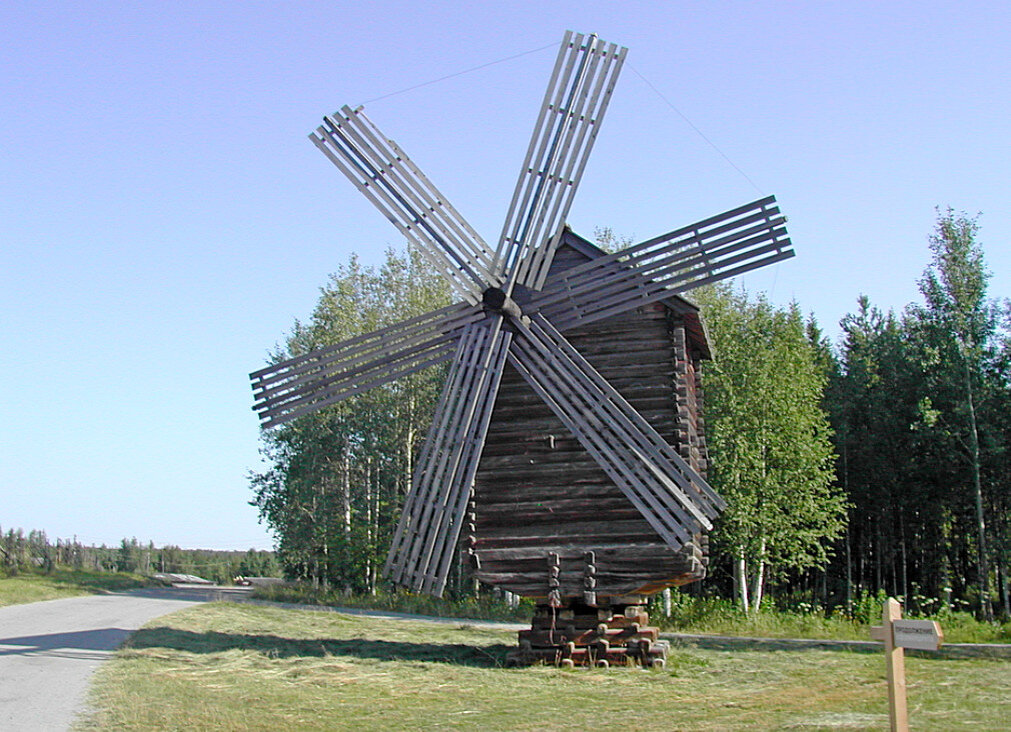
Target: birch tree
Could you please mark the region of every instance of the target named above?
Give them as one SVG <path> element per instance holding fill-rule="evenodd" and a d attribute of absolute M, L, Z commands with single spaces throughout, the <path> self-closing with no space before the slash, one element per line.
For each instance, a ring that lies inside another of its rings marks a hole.
<path fill-rule="evenodd" d="M 805 325 L 797 307 L 780 311 L 761 297 L 753 299 L 722 286 L 702 295 L 703 311 L 714 343 L 715 361 L 707 365 L 704 379 L 711 479 L 730 505 L 713 532 L 718 547 L 733 560 L 735 593 L 743 611 L 759 611 L 769 576 L 788 569 L 799 570 L 826 564 L 832 543 L 845 527 L 845 502 L 833 485 L 833 457 L 828 419 L 821 405 L 826 376 L 815 346 L 806 338 Z"/>
<path fill-rule="evenodd" d="M 267 468 L 250 476 L 254 505 L 278 541 L 278 556 L 288 575 L 348 591 L 373 592 L 410 480 L 415 453 L 425 433 L 443 380 L 443 370 L 432 368 L 367 392 L 264 433 L 262 450 Z M 381 267 L 365 267 L 356 257 L 330 277 L 308 322 L 297 322 L 276 358 L 283 359 L 344 340 L 445 305 L 448 301 L 447 289 L 418 255 L 390 251 Z"/>
<path fill-rule="evenodd" d="M 978 223 L 976 219 L 949 209 L 939 213 L 934 232 L 929 239 L 932 261 L 919 283 L 926 305 L 911 307 L 924 361 L 923 375 L 930 393 L 927 404 L 935 413 L 933 436 L 951 445 L 961 468 L 959 481 L 971 497 L 974 511 L 978 594 L 981 615 L 989 621 L 992 617 L 986 500 L 984 494 L 982 432 L 991 428 L 980 416 L 986 401 L 994 396 L 992 379 L 988 378 L 988 367 L 998 359 L 997 344 L 999 308 L 986 296 L 989 278 L 982 249 L 977 241 Z"/>

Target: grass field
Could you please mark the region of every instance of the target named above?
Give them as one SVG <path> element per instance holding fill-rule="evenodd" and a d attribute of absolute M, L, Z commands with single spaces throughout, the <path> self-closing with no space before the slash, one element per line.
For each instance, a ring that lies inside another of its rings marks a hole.
<path fill-rule="evenodd" d="M 25 603 L 113 591 L 120 591 L 145 586 L 149 581 L 138 575 L 124 573 L 92 572 L 63 568 L 57 568 L 48 573 L 25 572 L 12 577 L 0 576 L 0 606 Z"/>
<path fill-rule="evenodd" d="M 230 730 L 381 729 L 581 730 L 614 727 L 654 730 L 879 729 L 888 727 L 883 655 L 842 651 L 767 651 L 740 646 L 732 650 L 707 650 L 688 646 L 672 648 L 667 668 L 659 672 L 627 669 L 565 671 L 551 667 L 503 668 L 507 647 L 515 642 L 514 632 L 453 623 L 441 624 L 219 603 L 193 608 L 162 618 L 135 634 L 113 660 L 100 668 L 91 694 L 95 712 L 85 728 Z M 995 660 L 934 658 L 907 658 L 911 722 L 914 729 L 1004 729 L 1011 714 L 1011 663 Z"/>

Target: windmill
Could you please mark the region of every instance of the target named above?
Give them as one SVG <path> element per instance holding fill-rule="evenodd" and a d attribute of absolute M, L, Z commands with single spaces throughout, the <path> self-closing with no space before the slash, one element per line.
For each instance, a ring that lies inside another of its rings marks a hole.
<path fill-rule="evenodd" d="M 628 50 L 594 36 L 565 33 L 497 245 L 488 245 L 395 143 L 382 134 L 359 109 L 344 107 L 309 135 L 312 141 L 429 261 L 461 299 L 458 303 L 267 367 L 250 374 L 263 427 L 272 427 L 436 364 L 449 363 L 448 376 L 418 460 L 384 570 L 394 584 L 441 596 L 455 557 L 501 381 L 507 366 L 516 370 L 666 545 L 676 552 L 709 528 L 725 504 L 699 473 L 619 394 L 561 333 L 574 326 L 590 324 L 794 256 L 775 198 L 767 197 L 613 253 L 594 257 L 548 279 L 554 256 L 566 232 L 565 221 Z M 549 579 L 547 597 L 554 608 L 562 603 L 561 585 Z"/>

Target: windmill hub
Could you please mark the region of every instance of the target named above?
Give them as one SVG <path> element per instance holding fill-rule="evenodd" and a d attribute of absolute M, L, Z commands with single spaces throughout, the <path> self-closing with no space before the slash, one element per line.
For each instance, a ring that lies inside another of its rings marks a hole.
<path fill-rule="evenodd" d="M 486 309 L 513 318 L 520 318 L 523 314 L 519 305 L 508 295 L 504 291 L 497 287 L 490 287 L 483 292 L 482 301 Z"/>

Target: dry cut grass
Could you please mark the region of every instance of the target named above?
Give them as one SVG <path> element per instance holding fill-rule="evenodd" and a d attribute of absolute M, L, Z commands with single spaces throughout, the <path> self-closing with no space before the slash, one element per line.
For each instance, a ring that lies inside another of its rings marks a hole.
<path fill-rule="evenodd" d="M 888 725 L 883 657 L 879 654 L 838 651 L 709 650 L 687 646 L 674 648 L 664 671 L 622 669 L 565 671 L 551 667 L 503 668 L 504 655 L 515 638 L 512 631 L 461 624 L 442 624 L 219 603 L 197 607 L 162 618 L 135 634 L 114 660 L 100 669 L 91 695 L 95 712 L 82 726 L 105 729 L 283 730 L 401 729 L 580 730 L 614 727 L 650 730 L 880 729 Z M 915 729 L 1003 729 L 1011 713 L 1011 665 L 1005 661 L 908 658 L 910 711 Z"/>

